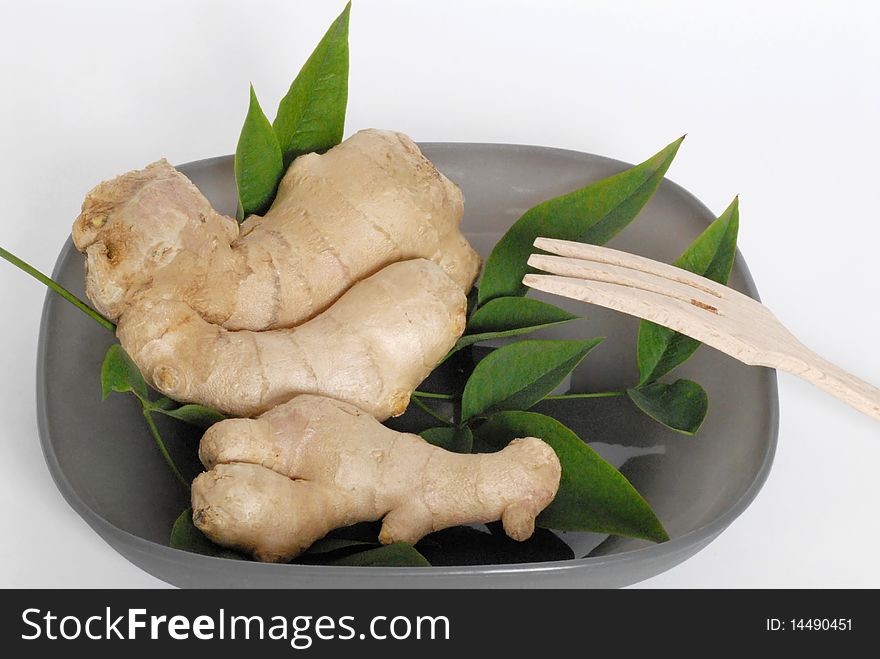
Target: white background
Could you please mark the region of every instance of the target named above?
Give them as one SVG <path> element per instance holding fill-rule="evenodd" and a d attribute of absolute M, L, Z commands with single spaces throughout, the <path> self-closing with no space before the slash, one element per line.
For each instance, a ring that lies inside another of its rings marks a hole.
<path fill-rule="evenodd" d="M 807 342 L 844 367 L 880 384 L 877 257 L 880 240 L 880 13 L 873 2 L 522 2 L 354 0 L 349 129 L 373 126 L 403 130 L 418 140 L 513 142 L 566 147 L 639 162 L 684 132 L 689 135 L 668 174 L 718 212 L 741 194 L 741 245 L 766 303 Z M 342 5 L 342 1 L 4 2 L 0 6 L 0 188 L 4 199 L 2 245 L 49 272 L 85 193 L 95 182 L 160 158 L 181 162 L 232 152 L 246 108 L 248 83 L 252 81 L 270 115 L 294 74 Z M 778 455 L 769 480 L 755 502 L 724 534 L 696 557 L 643 585 L 657 587 L 880 586 L 879 425 L 791 377 L 780 376 L 782 419 Z M 44 291 L 39 284 L 0 262 L 0 435 L 4 449 L 0 463 L 0 586 L 164 586 L 110 550 L 66 504 L 51 482 L 39 449 L 34 406 L 36 336 Z"/>

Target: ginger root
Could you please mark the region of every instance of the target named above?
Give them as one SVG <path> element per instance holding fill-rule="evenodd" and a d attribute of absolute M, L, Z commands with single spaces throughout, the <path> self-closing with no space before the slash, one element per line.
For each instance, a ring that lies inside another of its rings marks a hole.
<path fill-rule="evenodd" d="M 365 129 L 324 154 L 306 154 L 295 160 L 282 180 L 274 203 L 264 217 L 250 216 L 240 227 L 234 219 L 218 214 L 185 176 L 163 161 L 96 186 L 87 197 L 71 232 L 77 248 L 86 253 L 86 291 L 98 309 L 118 322 L 118 339 L 152 386 L 178 401 L 206 404 L 230 415 L 251 416 L 302 393 L 319 393 L 352 402 L 381 419 L 404 412 L 413 389 L 428 375 L 464 330 L 465 296 L 479 269 L 479 258 L 458 229 L 464 207 L 459 189 L 433 167 L 410 139 L 398 133 Z"/>
<path fill-rule="evenodd" d="M 352 285 L 392 263 L 417 258 L 433 259 L 467 293 L 479 271 L 480 260 L 459 230 L 464 205 L 460 190 L 433 166 L 406 135 L 385 131 L 364 129 L 322 155 L 308 153 L 294 160 L 280 183 L 275 201 L 264 217 L 250 216 L 240 227 L 234 219 L 219 214 L 189 180 L 164 160 L 97 185 L 88 195 L 71 231 L 74 243 L 86 256 L 86 292 L 99 311 L 116 322 L 139 297 L 178 300 L 190 306 L 208 322 L 230 329 L 261 330 L 295 326 L 321 313 Z"/>
<path fill-rule="evenodd" d="M 145 299 L 133 305 L 121 318 L 116 332 L 122 345 L 154 387 L 177 401 L 206 404 L 231 416 L 250 416 L 266 411 L 300 393 L 317 393 L 353 403 L 380 420 L 403 413 L 409 403 L 411 393 L 451 348 L 465 326 L 466 299 L 460 288 L 432 261 L 420 259 L 392 264 L 353 286 L 325 312 L 297 328 L 261 331 L 229 331 L 207 322 L 182 301 Z"/>
<path fill-rule="evenodd" d="M 553 500 L 559 485 L 561 466 L 553 449 L 537 438 L 517 439 L 496 454 L 460 455 L 431 445 L 416 435 L 394 432 L 355 406 L 320 396 L 300 395 L 255 419 L 230 419 L 211 426 L 201 440 L 199 456 L 207 470 L 192 482 L 193 523 L 215 543 L 251 554 L 260 561 L 288 561 L 333 529 L 362 521 L 383 520 L 379 540 L 384 544 L 400 541 L 414 543 L 431 532 L 464 523 L 501 520 L 506 534 L 519 541 L 533 535 L 536 515 Z"/>

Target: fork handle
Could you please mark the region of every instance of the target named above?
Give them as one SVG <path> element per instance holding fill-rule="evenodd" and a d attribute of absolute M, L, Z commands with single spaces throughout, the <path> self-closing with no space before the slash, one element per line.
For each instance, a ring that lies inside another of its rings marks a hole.
<path fill-rule="evenodd" d="M 880 421 L 880 389 L 864 381 L 825 359 L 802 344 L 798 342 L 797 349 L 791 353 L 780 357 L 775 367 L 799 377 L 819 387 L 854 408 Z"/>

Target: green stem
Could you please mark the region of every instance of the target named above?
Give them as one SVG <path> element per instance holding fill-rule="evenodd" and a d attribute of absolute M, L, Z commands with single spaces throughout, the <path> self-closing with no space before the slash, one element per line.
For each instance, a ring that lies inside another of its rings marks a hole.
<path fill-rule="evenodd" d="M 444 426 L 451 427 L 454 425 L 446 419 L 442 417 L 431 408 L 427 405 L 419 400 L 414 396 L 410 401 L 426 413 L 443 424 Z"/>
<path fill-rule="evenodd" d="M 143 413 L 155 441 L 165 461 L 174 474 L 177 479 L 185 488 L 189 489 L 190 485 L 180 472 L 170 455 L 163 441 L 156 425 L 151 416 L 150 410 L 144 405 Z"/>
<path fill-rule="evenodd" d="M 417 397 L 434 399 L 445 400 L 456 400 L 458 396 L 451 394 L 439 393 L 425 392 L 417 390 L 413 392 L 413 396 Z"/>
<path fill-rule="evenodd" d="M 610 391 L 608 392 L 580 393 L 546 396 L 543 400 L 559 400 L 576 399 L 601 398 L 621 396 L 627 392 L 621 391 Z"/>
<path fill-rule="evenodd" d="M 106 329 L 112 332 L 116 331 L 116 325 L 99 313 L 93 309 L 76 296 L 56 282 L 24 261 L 4 249 L 0 246 L 0 257 L 1 257 L 36 279 L 79 309 Z"/>

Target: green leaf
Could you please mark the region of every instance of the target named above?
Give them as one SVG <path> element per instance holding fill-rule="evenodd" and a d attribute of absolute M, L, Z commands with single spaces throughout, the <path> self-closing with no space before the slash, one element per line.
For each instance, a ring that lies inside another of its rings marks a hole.
<path fill-rule="evenodd" d="M 522 542 L 510 539 L 503 531 L 499 534 L 489 533 L 467 526 L 455 526 L 431 534 L 418 544 L 419 551 L 435 566 L 453 566 L 499 564 L 532 563 L 551 561 L 571 560 L 575 557 L 571 548 L 551 531 L 538 528 L 530 538 Z"/>
<path fill-rule="evenodd" d="M 161 397 L 150 404 L 150 410 L 159 412 L 176 408 L 179 404 L 175 401 L 167 397 Z"/>
<path fill-rule="evenodd" d="M 736 247 L 739 224 L 738 199 L 735 198 L 728 208 L 694 241 L 673 265 L 706 277 L 721 284 L 726 284 L 731 273 L 736 253 Z M 688 359 L 701 344 L 696 340 L 649 321 L 641 321 L 638 340 L 638 360 L 640 375 L 640 385 L 655 381 Z"/>
<path fill-rule="evenodd" d="M 693 435 L 698 431 L 706 416 L 708 409 L 708 397 L 704 389 L 697 383 L 686 379 L 680 379 L 672 384 L 656 383 L 629 389 L 627 392 L 631 400 L 646 414 L 669 428 L 686 435 Z"/>
<path fill-rule="evenodd" d="M 350 1 L 343 11 L 330 27 L 300 71 L 280 105 L 273 127 L 283 153 L 284 163 L 288 164 L 299 155 L 315 151 L 322 152 L 339 143 L 343 134 L 348 92 L 349 55 L 348 42 L 349 16 L 351 5 Z"/>
<path fill-rule="evenodd" d="M 475 334 L 530 330 L 562 323 L 578 318 L 578 316 L 551 304 L 535 299 L 519 297 L 505 297 L 492 300 L 474 312 L 468 322 L 467 332 Z"/>
<path fill-rule="evenodd" d="M 196 404 L 188 404 L 174 408 L 169 408 L 159 405 L 153 405 L 152 410 L 195 426 L 201 428 L 206 429 L 218 422 L 226 419 L 225 415 L 211 408 Z"/>
<path fill-rule="evenodd" d="M 527 263 L 528 256 L 535 251 L 534 240 L 539 236 L 585 242 L 600 245 L 605 243 L 630 223 L 651 197 L 662 180 L 678 149 L 683 138 L 680 138 L 646 161 L 620 173 L 564 195 L 544 202 L 527 211 L 497 243 L 487 260 L 480 284 L 479 302 L 482 306 L 492 299 L 504 296 L 521 296 L 527 291 L 521 280 L 529 270 Z"/>
<path fill-rule="evenodd" d="M 240 220 L 252 214 L 262 214 L 271 205 L 284 170 L 280 146 L 271 125 L 262 110 L 251 85 L 249 109 L 242 127 L 234 159 L 234 171 L 239 200 Z"/>
<path fill-rule="evenodd" d="M 436 427 L 427 429 L 421 432 L 419 435 L 429 443 L 449 451 L 466 454 L 471 453 L 473 446 L 473 436 L 471 430 L 466 427 Z"/>
<path fill-rule="evenodd" d="M 326 537 L 315 542 L 304 552 L 303 556 L 313 556 L 332 553 L 344 550 L 361 549 L 368 547 L 376 547 L 379 541 L 373 542 L 336 538 L 328 538 Z"/>
<path fill-rule="evenodd" d="M 570 321 L 579 317 L 546 302 L 530 298 L 520 297 L 502 297 L 491 300 L 474 312 L 469 319 L 465 335 L 460 338 L 450 352 L 450 355 L 466 347 L 485 340 L 510 337 L 524 334 Z"/>
<path fill-rule="evenodd" d="M 498 451 L 514 439 L 531 436 L 542 439 L 554 449 L 563 467 L 559 490 L 554 500 L 539 516 L 537 522 L 541 527 L 567 531 L 586 531 L 619 535 L 661 542 L 670 538 L 650 506 L 623 475 L 603 459 L 568 428 L 553 418 L 533 412 L 510 411 L 494 414 L 476 431 L 481 442 Z"/>
<path fill-rule="evenodd" d="M 427 567 L 431 565 L 425 557 L 409 543 L 397 542 L 388 545 L 355 553 L 332 560 L 326 563 L 332 565 L 385 567 Z"/>
<path fill-rule="evenodd" d="M 467 300 L 466 317 L 470 318 L 477 307 L 479 295 L 479 289 L 475 284 L 468 293 L 467 296 Z"/>
<path fill-rule="evenodd" d="M 211 542 L 192 522 L 192 508 L 188 508 L 182 512 L 173 524 L 169 544 L 173 548 L 210 556 L 240 560 L 247 560 L 244 556 Z"/>
<path fill-rule="evenodd" d="M 371 521 L 369 522 L 361 522 L 335 529 L 329 532 L 325 539 L 336 539 L 356 541 L 368 544 L 379 545 L 378 537 L 382 526 L 382 521 Z"/>
<path fill-rule="evenodd" d="M 101 370 L 102 398 L 106 399 L 110 392 L 132 392 L 143 401 L 148 401 L 148 390 L 147 385 L 138 368 L 119 344 L 113 344 L 106 353 Z"/>
<path fill-rule="evenodd" d="M 462 398 L 462 421 L 504 410 L 520 410 L 527 409 L 539 401 L 560 383 L 602 339 L 598 338 L 586 341 L 527 340 L 513 343 L 495 350 L 478 363 L 465 386 Z"/>

